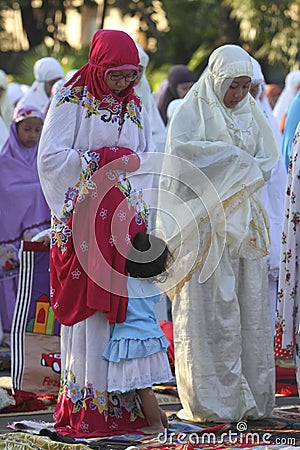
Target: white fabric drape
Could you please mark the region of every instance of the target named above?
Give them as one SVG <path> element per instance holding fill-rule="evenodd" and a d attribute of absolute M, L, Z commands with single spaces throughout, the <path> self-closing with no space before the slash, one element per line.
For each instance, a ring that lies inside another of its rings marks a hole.
<path fill-rule="evenodd" d="M 0 94 L 0 117 L 3 121 L 8 130 L 12 121 L 13 105 L 12 100 L 11 102 L 10 98 L 7 93 L 8 82 L 6 73 L 2 70 L 0 68 L 0 87 L 4 90 Z M 2 138 L 3 141 L 3 137 L 1 135 L 1 139 Z"/>
<path fill-rule="evenodd" d="M 278 124 L 279 125 L 283 117 L 287 114 L 289 107 L 293 100 L 299 89 L 300 81 L 300 70 L 294 70 L 287 74 L 285 81 L 284 87 L 274 107 L 273 112 Z"/>
<path fill-rule="evenodd" d="M 166 234 L 175 258 L 173 276 L 169 277 L 168 286 L 174 296 L 173 309 L 176 378 L 183 409 L 179 413 L 179 417 L 190 420 L 237 421 L 243 418 L 258 418 L 268 415 L 274 406 L 275 390 L 273 343 L 268 290 L 267 261 L 269 246 L 269 222 L 261 201 L 262 188 L 278 159 L 278 149 L 270 127 L 250 93 L 233 109 L 225 108 L 223 97 L 233 78 L 241 76 L 252 77 L 252 66 L 250 57 L 240 46 L 226 45 L 214 51 L 209 60 L 208 69 L 195 84 L 175 111 L 169 127 L 159 200 L 160 215 L 158 224 Z M 172 194 L 172 202 L 165 201 Z"/>
<path fill-rule="evenodd" d="M 272 170 L 270 178 L 265 185 L 263 192 L 263 204 L 267 211 L 270 223 L 270 232 L 271 244 L 268 259 L 269 287 L 271 313 L 273 321 L 273 330 L 275 335 L 278 284 L 280 260 L 281 237 L 283 220 L 284 206 L 284 201 L 286 186 L 287 175 L 281 151 L 282 139 L 282 134 L 278 127 L 278 125 L 265 92 L 265 81 L 260 64 L 253 58 L 251 58 L 254 71 L 252 81 L 260 86 L 260 91 L 256 98 L 257 103 L 263 113 L 267 119 L 272 129 L 279 151 L 279 155 L 277 163 Z"/>
<path fill-rule="evenodd" d="M 144 72 L 142 76 L 140 81 L 135 85 L 135 91 L 138 96 L 142 99 L 142 104 L 144 108 L 145 108 L 150 120 L 153 141 L 156 147 L 159 152 L 164 152 L 165 145 L 166 139 L 166 128 L 158 109 L 154 98 L 147 78 L 145 72 L 147 66 L 149 61 L 149 57 L 142 47 L 136 43 L 139 53 L 140 61 L 140 65 L 144 67 Z"/>

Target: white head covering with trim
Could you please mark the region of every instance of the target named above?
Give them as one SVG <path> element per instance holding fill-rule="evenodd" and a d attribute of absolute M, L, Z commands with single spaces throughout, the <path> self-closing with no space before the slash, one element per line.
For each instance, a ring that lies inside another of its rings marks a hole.
<path fill-rule="evenodd" d="M 216 49 L 209 58 L 208 69 L 194 85 L 177 108 L 169 125 L 159 196 L 159 211 L 168 211 L 168 214 L 159 213 L 158 227 L 163 231 L 175 257 L 179 256 L 176 266 L 176 283 L 185 280 L 204 263 L 208 265 L 202 276 L 202 282 L 219 261 L 222 249 L 218 247 L 219 238 L 227 245 L 232 256 L 253 259 L 266 255 L 269 249 L 268 220 L 261 202 L 261 189 L 278 159 L 278 149 L 268 122 L 251 95 L 247 94 L 243 100 L 233 109 L 227 108 L 223 102 L 224 96 L 233 79 L 237 77 L 252 77 L 253 71 L 250 55 L 237 45 L 225 45 Z M 251 229 L 251 223 L 255 223 L 257 230 Z M 194 244 L 199 237 L 199 248 Z M 174 284 L 174 279 L 170 277 L 168 282 Z M 218 234 L 218 240 L 213 239 Z"/>
<path fill-rule="evenodd" d="M 34 73 L 35 80 L 26 93 L 19 101 L 18 104 L 31 104 L 38 107 L 42 112 L 48 106 L 49 98 L 45 90 L 45 83 L 57 79 L 61 79 L 64 75 L 64 71 L 61 65 L 58 60 L 53 57 L 44 57 L 35 62 L 33 71 Z"/>

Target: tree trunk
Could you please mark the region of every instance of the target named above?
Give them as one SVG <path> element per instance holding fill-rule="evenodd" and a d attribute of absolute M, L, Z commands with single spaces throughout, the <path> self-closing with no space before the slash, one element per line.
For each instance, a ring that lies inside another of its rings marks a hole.
<path fill-rule="evenodd" d="M 26 33 L 30 48 L 36 47 L 42 43 L 44 38 L 44 30 L 38 27 L 38 22 L 34 14 L 33 7 L 32 9 L 30 1 L 27 6 L 20 5 L 21 12 L 23 24 L 24 29 Z"/>

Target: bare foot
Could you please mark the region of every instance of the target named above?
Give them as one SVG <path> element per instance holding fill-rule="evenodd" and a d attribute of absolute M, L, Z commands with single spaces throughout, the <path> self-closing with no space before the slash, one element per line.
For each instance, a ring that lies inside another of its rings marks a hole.
<path fill-rule="evenodd" d="M 146 434 L 150 434 L 149 435 L 162 433 L 166 430 L 165 429 L 162 424 L 160 425 L 156 424 L 154 425 L 150 425 L 150 426 L 139 429 L 139 431 L 141 431 Z"/>
<path fill-rule="evenodd" d="M 160 408 L 160 414 L 162 423 L 164 428 L 168 429 L 169 425 L 168 420 L 168 418 L 165 412 L 165 411 Z"/>

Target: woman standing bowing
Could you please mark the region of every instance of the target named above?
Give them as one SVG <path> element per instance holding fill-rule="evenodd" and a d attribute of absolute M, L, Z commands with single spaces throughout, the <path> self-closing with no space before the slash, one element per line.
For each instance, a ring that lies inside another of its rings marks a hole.
<path fill-rule="evenodd" d="M 180 243 L 172 246 L 172 242 L 179 242 L 175 235 L 168 241 L 171 251 L 175 256 L 180 245 L 182 252 L 181 257 L 176 266 L 177 273 L 186 266 L 186 270 L 176 288 L 172 308 L 174 327 L 175 361 L 176 380 L 183 409 L 179 413 L 179 417 L 187 420 L 220 422 L 263 417 L 271 413 L 274 405 L 275 393 L 273 338 L 268 289 L 267 258 L 268 248 L 268 220 L 261 202 L 262 188 L 277 160 L 278 150 L 270 127 L 249 92 L 252 73 L 251 57 L 241 47 L 234 45 L 224 45 L 213 52 L 209 58 L 208 69 L 193 86 L 176 111 L 171 121 L 167 139 L 165 160 L 160 188 L 166 192 L 181 195 L 182 207 L 189 206 L 195 217 L 200 237 L 198 242 L 194 234 L 180 230 L 182 238 Z M 218 202 L 214 203 L 211 197 L 201 185 L 204 178 L 217 194 Z M 203 277 L 202 264 L 208 254 L 208 249 L 213 250 L 207 260 L 213 269 Z M 202 188 L 204 208 L 198 207 L 194 192 L 201 192 Z M 188 163 L 192 164 L 199 176 L 187 175 Z M 191 261 L 196 243 L 200 246 L 195 261 Z M 178 189 L 178 185 L 184 176 L 189 184 Z M 179 219 L 180 205 L 173 209 Z M 207 224 L 212 217 L 215 221 L 210 229 Z M 174 174 L 176 162 L 173 157 L 181 159 Z M 159 199 L 159 211 L 166 206 Z M 218 222 L 223 212 L 223 223 Z"/>
<path fill-rule="evenodd" d="M 145 176 L 134 178 L 128 176 L 139 168 L 141 153 L 153 151 L 150 125 L 133 90 L 139 61 L 138 54 L 134 41 L 123 31 L 101 30 L 95 33 L 91 44 L 88 63 L 78 70 L 53 99 L 46 120 L 39 149 L 39 171 L 42 187 L 53 214 L 50 272 L 51 280 L 51 303 L 55 314 L 62 324 L 61 337 L 62 376 L 59 398 L 55 413 L 56 429 L 61 433 L 79 437 L 118 434 L 148 425 L 142 414 L 134 391 L 121 395 L 107 392 L 107 362 L 102 359 L 102 353 L 109 339 L 109 324 L 125 321 L 128 297 L 126 289 L 127 275 L 125 267 L 126 253 L 130 243 L 137 232 L 146 230 L 148 215 L 147 205 L 143 199 L 142 188 L 150 187 Z M 94 211 L 93 200 L 97 206 Z"/>

